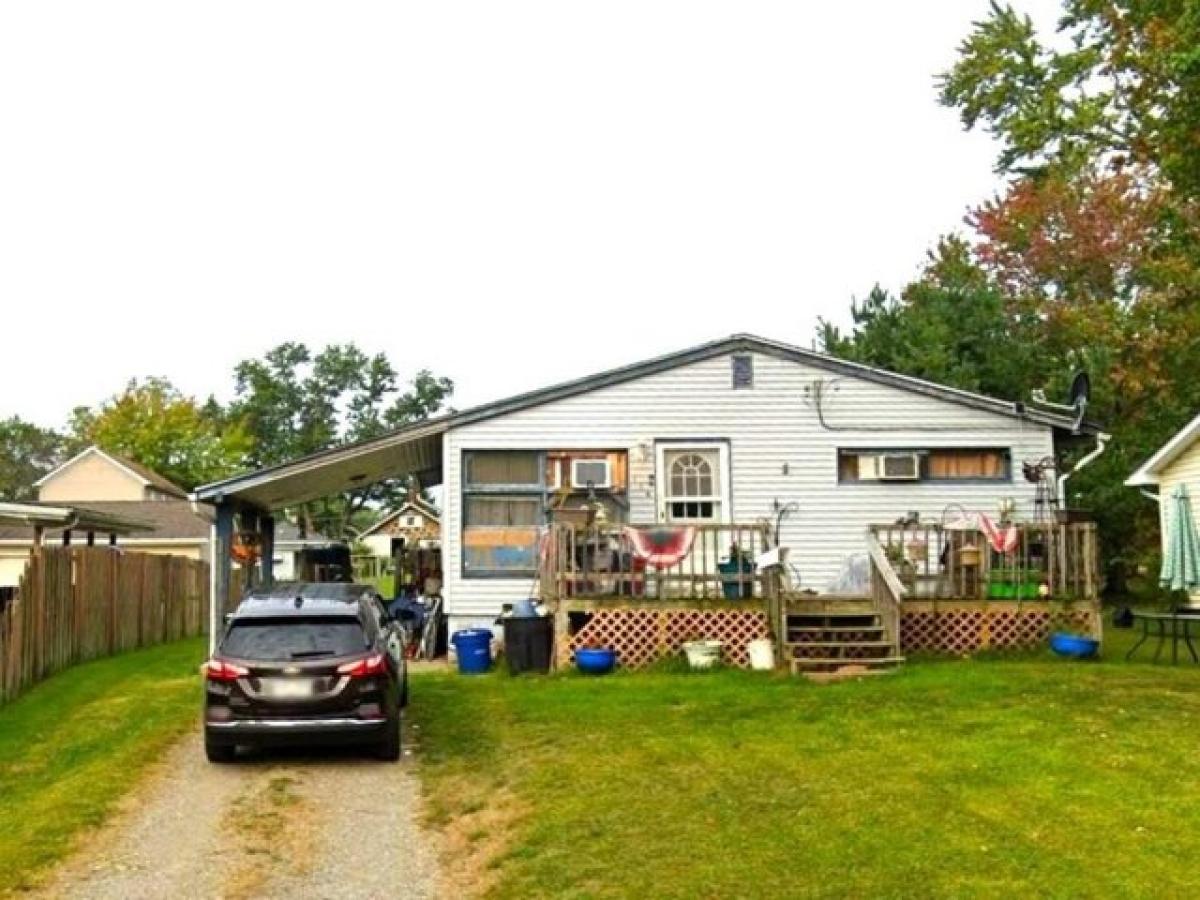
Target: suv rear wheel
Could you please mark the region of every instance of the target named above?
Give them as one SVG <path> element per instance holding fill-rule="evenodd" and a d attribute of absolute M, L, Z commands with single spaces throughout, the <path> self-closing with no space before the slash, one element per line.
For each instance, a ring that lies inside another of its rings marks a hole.
<path fill-rule="evenodd" d="M 381 760 L 388 761 L 396 761 L 400 759 L 401 753 L 401 729 L 400 717 L 398 713 L 388 721 L 386 736 L 377 745 L 376 753 Z"/>
<path fill-rule="evenodd" d="M 208 761 L 212 763 L 228 763 L 234 761 L 236 748 L 232 745 L 221 744 L 217 744 L 206 738 L 205 743 L 205 751 Z"/>

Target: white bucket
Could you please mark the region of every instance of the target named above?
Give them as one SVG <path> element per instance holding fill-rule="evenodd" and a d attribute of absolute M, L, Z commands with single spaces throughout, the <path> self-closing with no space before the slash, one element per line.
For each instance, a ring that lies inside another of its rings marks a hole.
<path fill-rule="evenodd" d="M 764 638 L 748 642 L 747 649 L 751 668 L 755 670 L 773 670 L 775 666 L 774 646 L 772 640 Z"/>
<path fill-rule="evenodd" d="M 718 662 L 722 643 L 715 640 L 688 641 L 682 645 L 689 664 L 692 669 L 707 669 L 712 667 Z"/>

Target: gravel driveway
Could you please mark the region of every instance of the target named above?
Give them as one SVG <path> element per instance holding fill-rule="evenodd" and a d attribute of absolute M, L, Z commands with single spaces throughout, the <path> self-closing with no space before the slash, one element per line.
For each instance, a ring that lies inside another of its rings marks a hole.
<path fill-rule="evenodd" d="M 433 847 L 417 825 L 418 790 L 410 758 L 400 763 L 383 763 L 349 753 L 309 756 L 274 754 L 254 757 L 229 765 L 212 765 L 205 760 L 198 732 L 175 746 L 159 770 L 124 806 L 122 811 L 83 844 L 82 849 L 53 875 L 38 896 L 127 899 L 172 897 L 225 898 L 423 898 L 436 896 L 436 874 Z"/>

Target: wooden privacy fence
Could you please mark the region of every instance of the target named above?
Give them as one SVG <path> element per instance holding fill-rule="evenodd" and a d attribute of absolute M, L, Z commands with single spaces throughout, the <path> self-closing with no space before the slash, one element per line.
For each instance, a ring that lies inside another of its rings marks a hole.
<path fill-rule="evenodd" d="M 135 648 L 202 634 L 207 630 L 209 570 L 205 562 L 180 557 L 116 551 L 109 548 L 46 547 L 30 558 L 18 589 L 0 604 L 0 703 L 8 701 L 33 684 L 76 663 Z"/>

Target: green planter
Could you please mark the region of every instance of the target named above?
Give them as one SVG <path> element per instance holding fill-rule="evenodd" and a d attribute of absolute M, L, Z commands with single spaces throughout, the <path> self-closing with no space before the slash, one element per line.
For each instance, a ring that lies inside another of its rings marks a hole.
<path fill-rule="evenodd" d="M 1035 568 L 1025 570 L 1009 570 L 990 573 L 987 588 L 987 598 L 999 600 L 1019 600 L 1038 599 L 1040 586 L 1043 580 L 1043 573 Z"/>
<path fill-rule="evenodd" d="M 754 565 L 752 561 L 735 559 L 717 563 L 717 568 L 721 574 L 722 592 L 725 599 L 732 600 L 753 598 L 754 588 Z"/>

